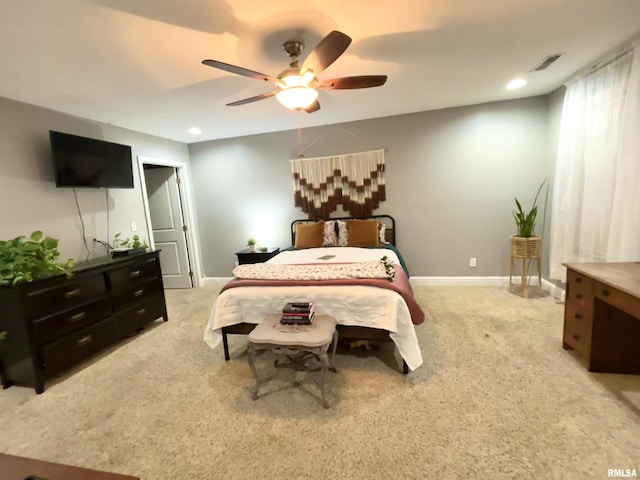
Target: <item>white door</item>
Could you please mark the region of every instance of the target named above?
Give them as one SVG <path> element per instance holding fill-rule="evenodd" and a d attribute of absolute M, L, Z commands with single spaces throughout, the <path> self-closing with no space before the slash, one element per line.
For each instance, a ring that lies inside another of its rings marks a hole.
<path fill-rule="evenodd" d="M 183 217 L 179 187 L 179 180 L 175 167 L 153 167 L 144 169 L 144 173 L 153 235 L 155 248 L 161 250 L 160 257 L 164 288 L 192 288 L 192 283 L 188 252 L 185 233 L 186 227 Z"/>

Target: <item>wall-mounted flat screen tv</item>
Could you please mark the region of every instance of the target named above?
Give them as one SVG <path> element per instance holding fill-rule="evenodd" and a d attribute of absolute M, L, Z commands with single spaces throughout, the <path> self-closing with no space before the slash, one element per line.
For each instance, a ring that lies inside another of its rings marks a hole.
<path fill-rule="evenodd" d="M 132 152 L 130 146 L 54 131 L 50 131 L 50 140 L 57 187 L 127 188 L 134 188 L 132 165 Z"/>

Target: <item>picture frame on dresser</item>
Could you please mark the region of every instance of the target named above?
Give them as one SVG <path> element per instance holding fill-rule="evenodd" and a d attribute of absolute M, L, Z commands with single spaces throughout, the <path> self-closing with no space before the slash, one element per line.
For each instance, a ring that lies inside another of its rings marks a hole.
<path fill-rule="evenodd" d="M 3 389 L 15 384 L 33 387 L 38 394 L 44 392 L 45 382 L 120 340 L 140 331 L 150 323 L 161 318 L 168 321 L 165 297 L 158 250 L 137 255 L 115 258 L 105 257 L 78 263 L 74 268 L 71 278 L 61 275 L 46 278 L 14 287 L 0 289 L 0 303 L 3 307 L 0 316 L 0 331 L 8 332 L 0 356 Z"/>

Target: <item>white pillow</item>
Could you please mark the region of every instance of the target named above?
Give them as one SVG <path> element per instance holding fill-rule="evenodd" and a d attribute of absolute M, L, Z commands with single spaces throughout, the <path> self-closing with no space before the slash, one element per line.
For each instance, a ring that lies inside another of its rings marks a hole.
<path fill-rule="evenodd" d="M 338 239 L 336 234 L 335 223 L 334 221 L 325 221 L 324 224 L 323 247 L 332 247 L 338 245 Z"/>
<path fill-rule="evenodd" d="M 386 226 L 383 222 L 379 222 L 379 240 L 381 244 L 385 244 L 389 242 L 386 241 Z"/>
<path fill-rule="evenodd" d="M 348 235 L 347 226 L 345 221 L 337 220 L 338 230 L 337 246 L 345 247 L 348 246 Z"/>

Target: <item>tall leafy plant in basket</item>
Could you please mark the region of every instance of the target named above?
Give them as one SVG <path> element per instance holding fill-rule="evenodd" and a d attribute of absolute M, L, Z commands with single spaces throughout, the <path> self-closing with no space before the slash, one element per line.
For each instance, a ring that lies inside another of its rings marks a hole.
<path fill-rule="evenodd" d="M 540 186 L 537 192 L 531 207 L 528 211 L 524 211 L 520 202 L 516 197 L 515 201 L 517 209 L 512 212 L 516 223 L 517 231 L 516 236 L 521 237 L 528 238 L 536 236 L 535 232 L 536 222 L 538 211 L 537 201 L 540 193 L 546 181 L 546 178 Z"/>

